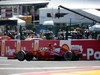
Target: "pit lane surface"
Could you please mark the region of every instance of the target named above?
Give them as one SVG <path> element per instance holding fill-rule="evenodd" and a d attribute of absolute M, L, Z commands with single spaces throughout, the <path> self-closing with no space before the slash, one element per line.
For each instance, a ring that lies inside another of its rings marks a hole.
<path fill-rule="evenodd" d="M 0 57 L 0 75 L 99 75 L 100 73 L 100 61 L 29 61 L 31 62 L 27 61 L 21 61 L 21 62 L 17 60 L 13 60 L 2 57 Z"/>

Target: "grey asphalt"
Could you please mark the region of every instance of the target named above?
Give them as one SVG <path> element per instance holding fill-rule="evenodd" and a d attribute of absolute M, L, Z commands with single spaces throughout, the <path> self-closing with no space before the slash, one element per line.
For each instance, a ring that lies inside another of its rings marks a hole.
<path fill-rule="evenodd" d="M 43 72 L 56 71 L 63 70 L 72 71 L 75 70 L 73 71 L 78 70 L 95 69 L 100 69 L 100 61 L 99 60 L 97 61 L 19 61 L 15 59 L 8 59 L 5 57 L 0 57 L 0 75 L 13 75 L 17 74 L 15 75 L 22 73 L 26 73 L 39 72 Z M 79 68 L 74 68 L 74 67 L 78 67 Z"/>

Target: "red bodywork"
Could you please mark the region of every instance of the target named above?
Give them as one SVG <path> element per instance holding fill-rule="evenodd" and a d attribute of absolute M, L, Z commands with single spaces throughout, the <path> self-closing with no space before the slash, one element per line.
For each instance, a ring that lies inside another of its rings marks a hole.
<path fill-rule="evenodd" d="M 56 48 L 51 50 L 50 49 L 49 47 L 45 47 L 37 51 L 37 53 L 33 52 L 33 55 L 36 57 L 38 57 L 38 59 L 49 60 L 55 60 L 57 56 L 58 57 L 62 57 L 65 52 L 70 51 L 68 50 L 67 50 L 61 47 L 58 47 L 59 50 L 60 48 L 60 51 L 59 52 L 53 51 L 56 49 L 58 48 Z"/>
<path fill-rule="evenodd" d="M 33 56 L 39 59 L 39 60 L 61 60 L 64 59 L 64 55 L 66 52 L 70 52 L 72 54 L 72 57 L 71 60 L 79 60 L 80 57 L 81 57 L 82 54 L 80 50 L 73 50 L 72 52 L 69 48 L 66 49 L 66 48 L 60 47 L 60 46 L 52 46 L 52 47 L 51 46 L 48 46 L 48 47 L 44 47 L 40 49 L 38 51 L 35 51 L 35 52 L 33 51 Z M 56 51 L 58 49 L 58 51 Z M 55 47 L 53 48 L 53 47 Z M 68 47 L 68 46 L 67 47 Z"/>

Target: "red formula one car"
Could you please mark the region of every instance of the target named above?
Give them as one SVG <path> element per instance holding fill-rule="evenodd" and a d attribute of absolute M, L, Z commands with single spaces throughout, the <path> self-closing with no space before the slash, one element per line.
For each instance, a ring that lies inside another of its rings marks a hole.
<path fill-rule="evenodd" d="M 61 46 L 56 47 L 58 46 L 53 46 L 49 45 L 48 47 L 43 47 L 36 51 L 31 52 L 33 51 L 31 51 L 27 52 L 22 50 L 18 52 L 16 56 L 19 61 L 22 61 L 26 59 L 28 61 L 32 60 L 33 58 L 33 57 L 38 60 L 63 60 L 68 61 L 73 60 L 77 60 L 81 59 L 82 54 L 80 50 L 75 51 L 77 50 L 73 51 L 75 50 L 71 51 L 67 46 L 59 47 Z"/>

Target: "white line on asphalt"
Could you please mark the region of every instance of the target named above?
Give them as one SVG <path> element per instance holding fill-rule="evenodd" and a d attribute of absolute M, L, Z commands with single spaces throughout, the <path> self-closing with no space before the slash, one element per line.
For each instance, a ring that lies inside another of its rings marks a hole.
<path fill-rule="evenodd" d="M 45 67 L 41 68 L 35 67 L 37 68 L 33 67 L 35 68 L 23 68 L 25 67 L 21 68 L 11 68 L 5 67 L 7 68 L 0 68 L 0 70 L 30 70 L 37 69 L 35 70 L 46 69 L 66 69 L 66 67 Z"/>
<path fill-rule="evenodd" d="M 41 73 L 52 72 L 58 72 L 58 70 L 55 70 L 53 71 L 45 71 L 35 72 L 31 72 L 23 73 L 11 74 L 9 75 L 28 75 L 28 74 L 32 75 L 34 73 Z M 60 71 L 67 71 L 65 70 L 59 70 Z"/>
<path fill-rule="evenodd" d="M 40 67 L 28 68 L 22 67 L 24 68 L 12 68 L 10 67 L 0 68 L 0 70 L 34 70 L 32 69 L 37 70 L 43 69 L 41 70 L 46 69 L 56 69 L 54 70 L 59 69 L 71 69 L 78 68 L 82 68 L 80 67 L 72 66 L 74 67 Z M 88 66 L 91 67 L 96 67 L 100 68 L 100 66 Z M 84 69 L 84 66 L 83 67 Z"/>

